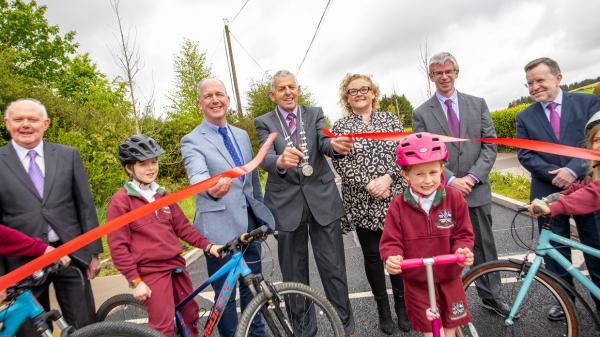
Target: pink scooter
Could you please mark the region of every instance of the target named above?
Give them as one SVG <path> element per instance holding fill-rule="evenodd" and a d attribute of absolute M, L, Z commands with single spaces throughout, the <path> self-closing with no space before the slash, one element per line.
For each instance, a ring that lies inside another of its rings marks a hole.
<path fill-rule="evenodd" d="M 465 262 L 465 256 L 462 254 L 449 254 L 447 255 L 441 255 L 428 258 L 419 258 L 403 260 L 401 263 L 401 269 L 403 270 L 425 266 L 427 277 L 428 291 L 430 306 L 428 311 L 432 316 L 432 331 L 434 337 L 440 337 L 440 329 L 441 327 L 439 311 L 437 306 L 435 292 L 433 270 L 433 265 L 439 265 L 461 263 Z"/>

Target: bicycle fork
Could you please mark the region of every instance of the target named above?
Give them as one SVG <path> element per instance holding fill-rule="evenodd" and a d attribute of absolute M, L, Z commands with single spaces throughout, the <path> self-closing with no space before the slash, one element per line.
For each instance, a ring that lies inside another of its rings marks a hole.
<path fill-rule="evenodd" d="M 254 296 L 256 296 L 258 292 L 264 293 L 266 298 L 266 304 L 260 308 L 261 315 L 271 330 L 275 337 L 293 337 L 294 335 L 290 322 L 286 318 L 281 309 L 281 304 L 280 299 L 270 283 L 263 279 L 262 275 L 260 274 L 244 278 L 246 284 Z M 283 329 L 284 336 L 281 334 L 281 330 L 276 323 L 275 319 L 281 324 L 279 324 Z M 258 284 L 259 290 L 256 289 L 255 284 Z M 269 310 L 269 307 L 273 307 L 273 311 Z"/>
<path fill-rule="evenodd" d="M 514 325 L 514 318 L 516 317 L 522 303 L 525 297 L 528 292 L 534 278 L 536 274 L 542 263 L 543 257 L 539 255 L 536 255 L 525 277 L 522 281 L 522 285 L 518 292 L 509 314 L 505 320 L 505 325 L 510 326 Z M 524 269 L 526 261 L 523 261 L 523 271 Z"/>

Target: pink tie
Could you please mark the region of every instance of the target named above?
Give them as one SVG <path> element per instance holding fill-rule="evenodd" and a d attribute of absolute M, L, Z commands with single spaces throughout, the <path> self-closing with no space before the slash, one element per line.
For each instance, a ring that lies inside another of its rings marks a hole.
<path fill-rule="evenodd" d="M 296 142 L 297 138 L 296 131 L 296 117 L 294 113 L 288 113 L 288 114 L 286 118 L 288 121 L 288 127 L 290 132 L 291 138 L 293 142 Z"/>
<path fill-rule="evenodd" d="M 556 112 L 556 108 L 558 104 L 554 102 L 550 102 L 547 107 L 550 111 L 550 123 L 554 133 L 557 139 L 560 140 L 560 117 L 557 111 Z"/>
<path fill-rule="evenodd" d="M 460 137 L 460 126 L 458 118 L 453 108 L 451 99 L 448 99 L 444 102 L 447 107 L 448 122 L 454 137 Z"/>

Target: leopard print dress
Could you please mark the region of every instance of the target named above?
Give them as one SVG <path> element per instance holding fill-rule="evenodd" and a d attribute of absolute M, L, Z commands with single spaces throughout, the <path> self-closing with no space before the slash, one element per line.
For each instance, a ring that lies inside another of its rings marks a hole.
<path fill-rule="evenodd" d="M 383 229 L 388 206 L 395 195 L 402 193 L 407 186 L 405 179 L 401 177 L 399 168 L 395 162 L 397 142 L 360 139 L 355 139 L 354 146 L 348 155 L 339 159 L 333 159 L 333 166 L 342 179 L 342 195 L 345 213 L 341 220 L 342 230 L 345 233 L 355 230 L 356 226 L 367 229 L 374 230 Z M 334 123 L 332 131 L 337 134 L 373 132 L 398 132 L 404 130 L 399 120 L 394 114 L 387 112 L 373 112 L 368 124 L 363 123 L 361 116 L 354 114 L 342 118 Z M 368 193 L 365 188 L 370 181 L 387 173 L 395 180 L 391 186 L 391 196 L 383 200 L 377 200 Z"/>

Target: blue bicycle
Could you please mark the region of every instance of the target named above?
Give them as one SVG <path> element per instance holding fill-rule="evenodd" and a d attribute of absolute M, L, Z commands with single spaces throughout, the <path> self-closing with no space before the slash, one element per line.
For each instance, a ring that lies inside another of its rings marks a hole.
<path fill-rule="evenodd" d="M 463 336 L 542 336 L 546 337 L 561 336 L 576 337 L 580 333 L 576 307 L 573 299 L 578 298 L 577 302 L 588 311 L 596 325 L 596 328 L 600 327 L 596 313 L 575 289 L 555 274 L 541 267 L 544 256 L 550 257 L 557 262 L 595 297 L 600 299 L 600 289 L 557 250 L 550 242 L 555 242 L 562 246 L 580 250 L 589 255 L 600 258 L 600 251 L 570 239 L 555 234 L 551 231 L 552 221 L 551 217 L 542 228 L 535 248 L 530 248 L 518 235 L 515 224 L 515 219 L 522 210 L 516 213 L 511 225 L 511 235 L 519 246 L 529 251 L 523 260 L 515 259 L 491 261 L 480 265 L 473 269 L 463 277 L 463 284 L 469 300 L 472 322 L 469 326 L 464 326 L 461 332 Z M 509 304 L 511 310 L 507 312 L 480 299 L 474 285 L 483 280 L 495 280 L 498 286 L 495 290 L 497 300 Z M 548 316 L 549 309 L 557 304 L 565 314 L 563 319 L 553 319 Z M 527 258 L 530 252 L 536 253 L 533 261 L 529 262 Z M 586 336 L 598 334 L 591 331 Z"/>
<path fill-rule="evenodd" d="M 54 321 L 61 331 L 60 337 L 101 337 L 106 336 L 137 337 L 162 337 L 160 333 L 148 327 L 126 322 L 101 322 L 92 324 L 77 330 L 68 324 L 57 310 L 45 311 L 35 298 L 30 289 L 35 286 L 43 284 L 49 275 L 61 268 L 59 264 L 53 264 L 36 273 L 14 286 L 8 288 L 6 300 L 0 306 L 0 337 L 14 337 L 21 326 L 27 319 L 31 319 L 36 332 L 42 337 L 53 337 L 51 326 Z"/>
<path fill-rule="evenodd" d="M 176 307 L 175 317 L 176 331 L 180 336 L 189 337 L 189 333 L 183 323 L 179 309 L 194 298 L 216 280 L 222 277 L 226 277 L 223 287 L 211 309 L 202 315 L 199 325 L 205 322 L 201 335 L 207 337 L 212 335 L 240 276 L 254 295 L 253 300 L 246 307 L 239 320 L 236 337 L 245 337 L 249 334 L 251 324 L 256 316 L 260 316 L 264 319 L 267 336 L 284 337 L 316 336 L 329 337 L 345 337 L 343 326 L 335 309 L 322 293 L 304 284 L 288 282 L 275 284 L 264 279 L 262 275 L 252 274 L 243 257 L 243 248 L 250 242 L 263 239 L 267 232 L 267 227 L 263 226 L 232 240 L 223 246 L 220 251 L 221 255 L 231 255 L 231 259 Z M 107 300 L 98 311 L 98 319 L 120 320 L 143 323 L 145 314 L 142 303 L 136 300 L 129 294 L 119 294 Z"/>

